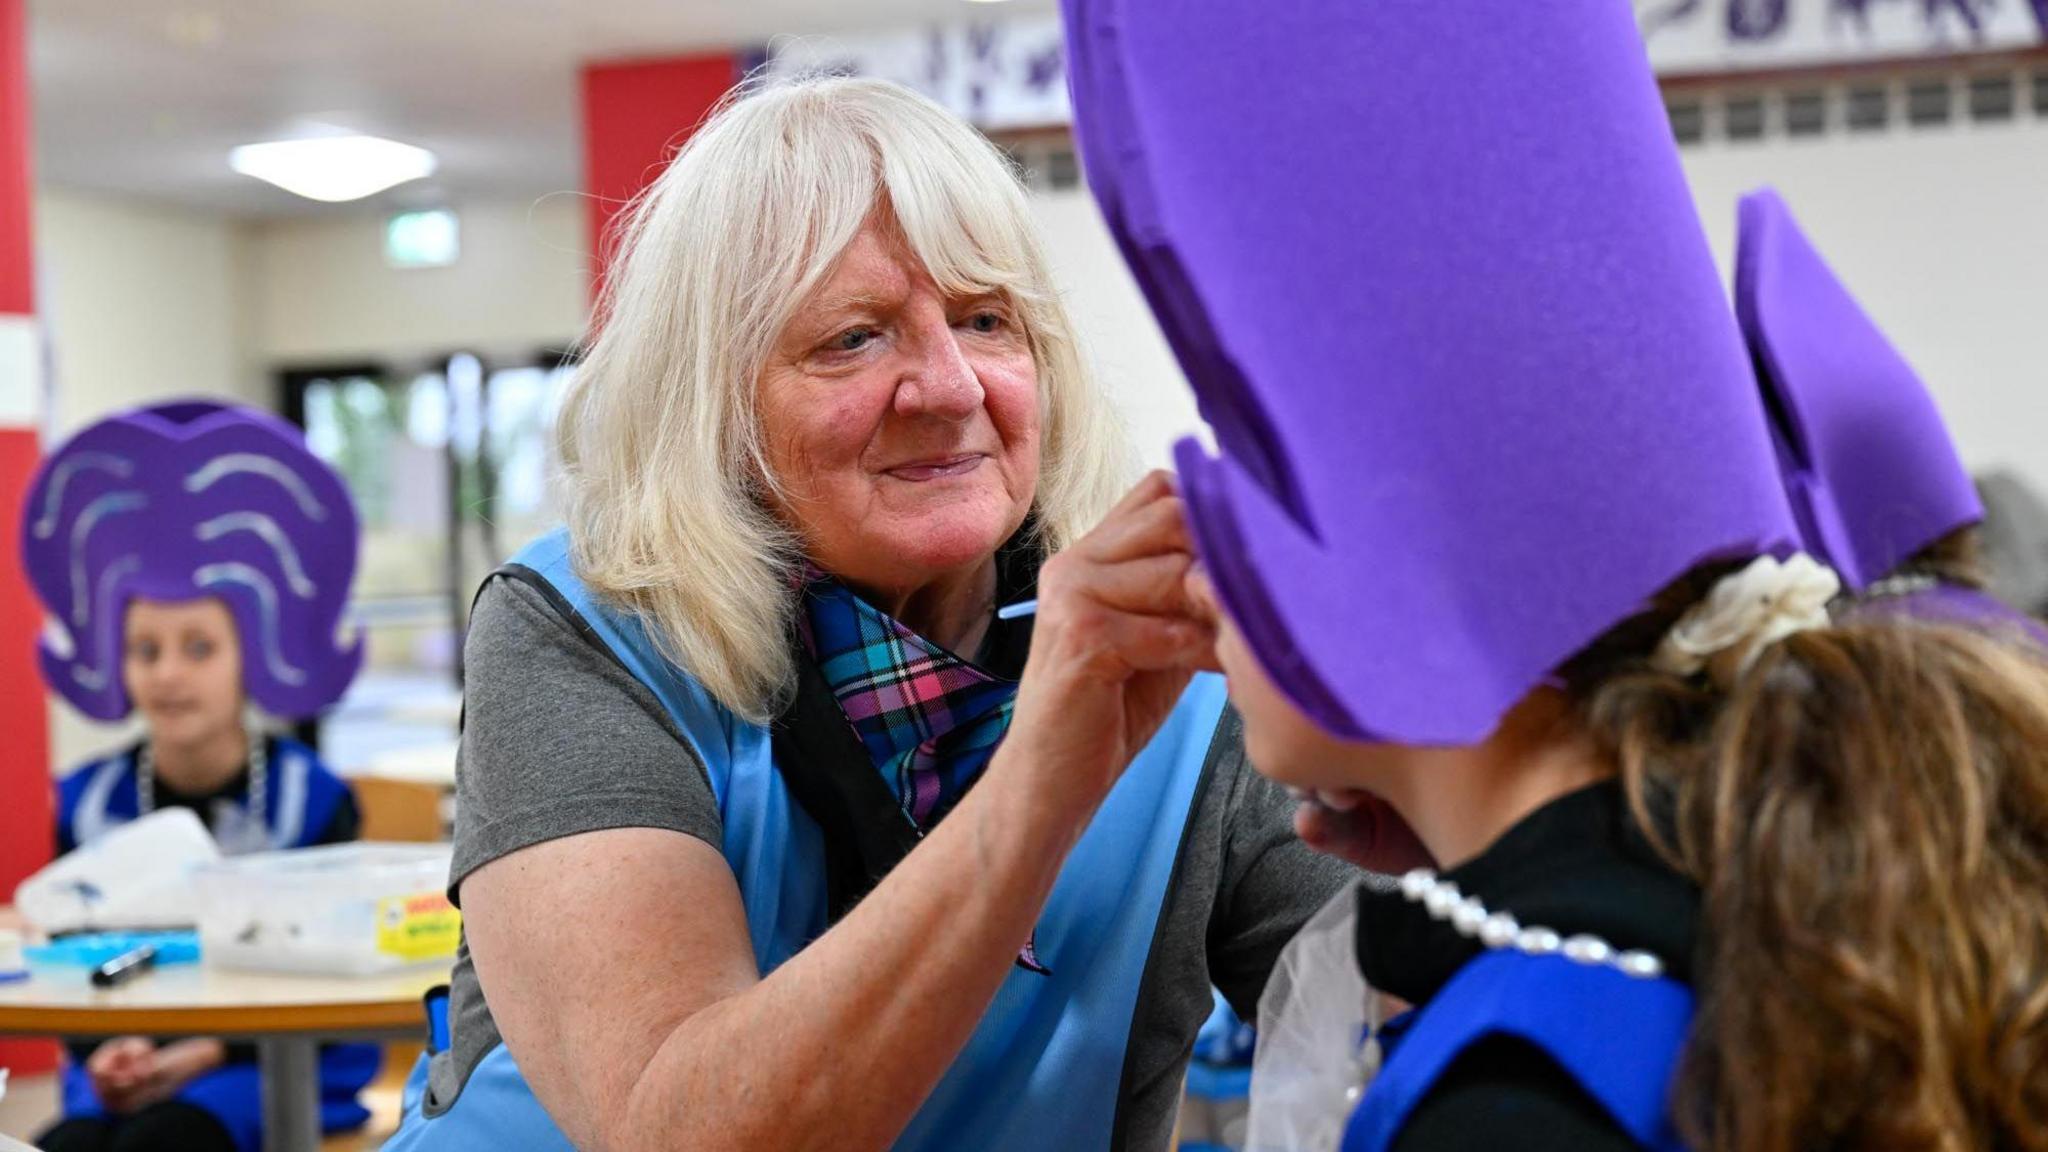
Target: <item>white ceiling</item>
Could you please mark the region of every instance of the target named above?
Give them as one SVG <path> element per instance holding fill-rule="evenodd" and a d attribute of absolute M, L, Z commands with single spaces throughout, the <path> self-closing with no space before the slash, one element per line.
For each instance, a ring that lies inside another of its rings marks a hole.
<path fill-rule="evenodd" d="M 234 145 L 292 136 L 319 124 L 387 136 L 433 149 L 442 160 L 439 174 L 372 201 L 391 206 L 480 197 L 528 197 L 580 187 L 577 73 L 585 61 L 742 49 L 785 34 L 821 35 L 903 28 L 1049 9 L 1053 0 L 1012 0 L 993 8 L 960 0 L 30 0 L 30 47 L 39 181 L 50 186 L 114 193 L 245 215 L 280 215 L 321 208 L 228 170 L 226 156 Z"/>

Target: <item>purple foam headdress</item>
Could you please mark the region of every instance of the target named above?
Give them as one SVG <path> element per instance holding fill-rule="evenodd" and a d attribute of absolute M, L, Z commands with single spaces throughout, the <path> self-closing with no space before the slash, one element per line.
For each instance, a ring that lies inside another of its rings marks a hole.
<path fill-rule="evenodd" d="M 23 519 L 22 545 L 26 571 L 60 636 L 46 636 L 38 653 L 46 682 L 90 718 L 117 721 L 131 710 L 121 673 L 125 608 L 134 597 L 173 602 L 216 596 L 230 607 L 240 634 L 245 690 L 262 709 L 284 718 L 309 716 L 339 697 L 363 662 L 361 636 L 340 637 L 341 619 L 357 559 L 358 517 L 341 477 L 310 453 L 299 430 L 261 411 L 203 401 L 157 405 L 115 415 L 83 429 L 43 462 L 31 485 Z"/>
<path fill-rule="evenodd" d="M 1771 406 L 1785 484 L 1811 553 L 1833 565 L 1850 588 L 1859 590 L 1888 575 L 1910 556 L 1954 530 L 1979 522 L 1984 514 L 1973 485 L 1926 386 L 1828 267 L 1776 192 L 1766 189 L 1745 196 L 1739 207 L 1735 304 Z"/>
<path fill-rule="evenodd" d="M 1982 521 L 1982 505 L 1932 397 L 1921 380 L 1830 269 L 1777 192 L 1764 188 L 1743 198 L 1739 207 L 1735 304 L 1768 400 L 1786 488 L 1810 552 L 1832 564 L 1850 588 L 1860 592 L 1878 586 L 1911 556 L 1953 531 Z M 2048 629 L 1981 590 L 1943 585 L 1920 586 L 1909 577 L 1895 591 L 1858 604 L 1858 613 L 1907 615 L 2016 634 L 2048 648 Z"/>
<path fill-rule="evenodd" d="M 1566 659 L 1699 562 L 1789 550 L 1796 540 L 1753 378 L 1686 184 L 1630 5 L 1621 0 L 1486 5 L 1425 0 L 1186 4 L 1183 0 L 1064 0 L 1077 131 L 1090 182 L 1215 431 L 1222 456 L 1180 444 L 1181 481 L 1201 556 L 1226 606 L 1279 686 L 1326 729 L 1354 738 L 1425 744 L 1475 742 Z"/>
<path fill-rule="evenodd" d="M 2048 624 L 2006 604 L 1983 590 L 1945 583 L 1922 576 L 1882 580 L 1872 586 L 1871 593 L 1857 600 L 1850 609 L 1854 617 L 1900 617 L 1970 628 L 2007 638 L 2015 638 L 2048 652 Z M 1884 589 L 1896 579 L 1897 589 Z"/>

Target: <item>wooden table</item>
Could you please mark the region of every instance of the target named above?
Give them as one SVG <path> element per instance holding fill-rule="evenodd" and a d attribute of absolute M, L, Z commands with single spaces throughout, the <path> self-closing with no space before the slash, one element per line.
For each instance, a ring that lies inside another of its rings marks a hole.
<path fill-rule="evenodd" d="M 417 1039 L 426 1034 L 422 995 L 447 979 L 447 969 L 437 966 L 363 978 L 297 976 L 229 970 L 196 963 L 159 968 L 115 989 L 92 988 L 87 971 L 74 966 L 32 966 L 29 980 L 0 984 L 0 1034 L 94 1037 L 129 1035 L 209 1036 L 254 1042 L 260 1058 L 266 1152 L 315 1152 L 321 1137 L 317 1050 L 323 1041 Z"/>

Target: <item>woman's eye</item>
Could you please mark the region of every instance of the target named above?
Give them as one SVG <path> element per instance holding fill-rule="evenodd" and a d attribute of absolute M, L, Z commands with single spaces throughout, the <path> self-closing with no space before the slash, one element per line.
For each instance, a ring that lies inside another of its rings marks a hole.
<path fill-rule="evenodd" d="M 139 643 L 131 646 L 128 653 L 130 658 L 144 663 L 154 662 L 158 654 L 158 649 L 156 645 L 151 643 Z"/>
<path fill-rule="evenodd" d="M 974 314 L 969 320 L 969 326 L 973 331 L 983 334 L 992 334 L 1001 330 L 1004 326 L 1005 321 L 1003 316 L 999 313 L 991 311 L 983 311 Z"/>
<path fill-rule="evenodd" d="M 200 640 L 189 642 L 186 646 L 186 652 L 187 658 L 196 661 L 202 661 L 207 659 L 214 653 L 214 644 L 209 641 Z"/>
<path fill-rule="evenodd" d="M 829 344 L 830 350 L 838 352 L 854 352 L 860 350 L 873 340 L 875 333 L 871 328 L 857 327 L 845 331 L 832 339 Z"/>

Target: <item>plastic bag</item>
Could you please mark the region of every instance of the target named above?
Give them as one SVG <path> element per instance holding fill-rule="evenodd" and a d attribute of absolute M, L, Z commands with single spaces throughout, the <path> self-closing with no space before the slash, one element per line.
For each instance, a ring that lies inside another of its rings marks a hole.
<path fill-rule="evenodd" d="M 15 906 L 27 921 L 48 934 L 101 929 L 189 928 L 197 923 L 197 905 L 189 876 L 194 867 L 221 859 L 218 846 L 197 815 L 185 808 L 165 808 L 119 826 L 48 865 L 24 881 L 15 892 Z"/>
<path fill-rule="evenodd" d="M 1363 979 L 1356 960 L 1355 935 L 1358 895 L 1356 885 L 1342 892 L 1309 920 L 1282 952 L 1260 1000 L 1245 1152 L 1336 1152 L 1364 1084 L 1376 1067 L 1376 1041 L 1366 1041 L 1376 1027 L 1379 997 Z"/>

